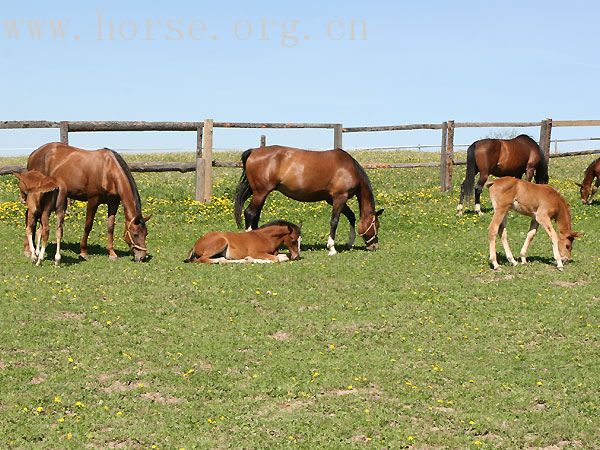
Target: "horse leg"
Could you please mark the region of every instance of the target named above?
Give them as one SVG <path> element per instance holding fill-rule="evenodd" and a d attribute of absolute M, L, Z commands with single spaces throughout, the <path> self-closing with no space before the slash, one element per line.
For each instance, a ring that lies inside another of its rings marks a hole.
<path fill-rule="evenodd" d="M 355 215 L 351 209 L 350 209 L 345 202 L 341 212 L 345 215 L 349 222 L 350 226 L 349 235 L 349 239 L 346 245 L 349 249 L 353 247 L 355 240 L 356 236 L 355 223 L 356 220 Z"/>
<path fill-rule="evenodd" d="M 552 244 L 553 254 L 557 265 L 557 269 L 562 271 L 564 267 L 563 266 L 562 258 L 559 251 L 558 246 L 558 238 L 557 234 L 552 226 L 550 218 L 546 215 L 542 215 L 538 216 L 536 214 L 536 219 L 544 228 L 550 237 Z"/>
<path fill-rule="evenodd" d="M 41 248 L 39 252 L 36 264 L 39 266 L 42 262 L 44 258 L 47 245 L 49 237 L 49 211 L 45 211 L 42 215 L 40 220 L 41 224 L 40 228 L 41 232 L 40 231 L 41 241 Z"/>
<path fill-rule="evenodd" d="M 254 192 L 250 203 L 244 212 L 245 224 L 247 230 L 255 229 L 258 228 L 259 221 L 261 212 L 269 192 L 264 193 L 262 192 Z"/>
<path fill-rule="evenodd" d="M 25 230 L 26 232 L 25 237 L 23 243 L 23 252 L 26 257 L 31 258 L 35 251 L 33 244 L 33 240 L 32 239 L 30 243 L 29 234 L 28 209 L 26 209 L 25 212 Z"/>
<path fill-rule="evenodd" d="M 114 238 L 115 218 L 119 205 L 119 201 L 108 203 L 107 235 L 107 248 L 110 260 L 117 260 L 117 255 L 114 250 Z"/>
<path fill-rule="evenodd" d="M 61 243 L 63 232 L 63 226 L 65 214 L 65 210 L 57 209 L 56 212 L 56 243 L 55 266 L 60 266 L 61 256 L 60 251 Z"/>
<path fill-rule="evenodd" d="M 25 251 L 26 256 L 30 258 L 32 262 L 35 262 L 37 258 L 37 253 L 34 245 L 33 236 L 35 233 L 35 225 L 36 219 L 32 216 L 28 216 L 26 211 L 26 235 L 25 239 L 27 247 L 29 250 L 29 252 Z"/>
<path fill-rule="evenodd" d="M 331 256 L 335 255 L 337 252 L 335 248 L 335 236 L 337 228 L 339 221 L 339 217 L 347 199 L 347 196 L 341 196 L 334 198 L 332 204 L 332 214 L 330 222 L 330 233 L 328 237 L 327 245 L 328 251 L 329 249 L 328 255 Z"/>
<path fill-rule="evenodd" d="M 480 175 L 477 183 L 475 187 L 475 213 L 482 215 L 481 208 L 480 199 L 482 191 L 484 186 L 487 181 L 489 174 L 480 171 Z"/>
<path fill-rule="evenodd" d="M 88 199 L 86 214 L 86 221 L 84 229 L 84 234 L 81 241 L 80 246 L 80 258 L 85 259 L 88 257 L 87 250 L 87 242 L 89 234 L 92 230 L 94 218 L 98 208 L 99 202 L 95 199 Z"/>
<path fill-rule="evenodd" d="M 505 254 L 509 262 L 514 266 L 518 265 L 518 264 L 513 255 L 510 249 L 508 241 L 507 234 L 506 226 L 508 217 L 508 212 L 504 217 L 504 218 L 499 227 L 499 233 L 501 237 L 502 244 L 505 251 Z"/>
<path fill-rule="evenodd" d="M 520 252 L 521 264 L 527 264 L 526 256 L 528 248 L 536 234 L 539 224 L 534 217 L 531 221 L 528 233 L 527 234 L 526 239 Z"/>
<path fill-rule="evenodd" d="M 531 181 L 533 178 L 535 170 L 535 166 L 532 165 L 528 163 L 526 167 L 526 171 L 525 173 L 526 177 L 526 181 L 531 182 Z"/>
<path fill-rule="evenodd" d="M 496 238 L 500 227 L 508 211 L 509 207 L 504 207 L 502 208 L 498 207 L 495 211 L 488 229 L 489 253 L 489 259 L 493 269 L 496 270 L 500 267 L 497 262 L 496 245 Z"/>

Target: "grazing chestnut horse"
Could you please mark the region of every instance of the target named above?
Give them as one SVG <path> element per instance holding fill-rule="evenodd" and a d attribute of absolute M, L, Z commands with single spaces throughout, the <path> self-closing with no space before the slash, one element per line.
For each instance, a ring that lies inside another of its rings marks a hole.
<path fill-rule="evenodd" d="M 457 212 L 461 216 L 464 202 L 469 202 L 474 189 L 475 193 L 475 213 L 481 214 L 480 198 L 483 187 L 490 174 L 497 177 L 510 176 L 520 179 L 525 173 L 527 181 L 531 181 L 535 172 L 535 181 L 539 184 L 548 184 L 548 166 L 545 156 L 536 142 L 529 136 L 523 134 L 511 139 L 485 139 L 479 140 L 470 145 L 467 151 L 467 161 L 466 176 L 461 186 L 461 194 Z M 474 182 L 476 173 L 480 173 L 478 181 L 474 188 Z"/>
<path fill-rule="evenodd" d="M 577 183 L 580 189 L 581 200 L 583 204 L 592 204 L 592 198 L 597 191 L 600 184 L 600 158 L 597 158 L 588 166 L 585 172 L 583 180 L 581 184 Z"/>
<path fill-rule="evenodd" d="M 258 227 L 261 210 L 269 193 L 276 190 L 293 199 L 304 202 L 326 201 L 333 206 L 327 247 L 330 255 L 337 254 L 334 241 L 340 213 L 344 213 L 350 224 L 350 231 L 348 247 L 352 247 L 355 239 L 355 215 L 345 202 L 356 195 L 359 203 L 360 216 L 358 231 L 365 241 L 368 250 L 378 249 L 379 216 L 383 213 L 383 209 L 376 211 L 374 198 L 369 178 L 360 164 L 346 152 L 340 149 L 325 151 L 311 151 L 275 145 L 246 150 L 242 155 L 243 170 L 235 197 L 235 216 L 237 224 L 241 227 L 241 215 L 244 202 L 252 195 L 252 200 L 244 212 L 246 229 L 254 229 Z"/>
<path fill-rule="evenodd" d="M 60 249 L 64 218 L 67 205 L 66 187 L 55 178 L 46 176 L 35 170 L 31 170 L 21 173 L 13 173 L 19 180 L 19 187 L 22 201 L 26 204 L 28 212 L 26 226 L 26 236 L 31 259 L 38 266 L 43 261 L 49 236 L 49 218 L 51 213 L 55 211 L 57 216 L 56 231 L 56 244 L 55 265 L 59 265 L 61 260 Z M 37 248 L 34 248 L 33 237 L 38 220 L 40 224 L 37 235 Z"/>
<path fill-rule="evenodd" d="M 549 185 L 538 185 L 509 177 L 503 177 L 486 183 L 486 186 L 490 186 L 490 196 L 494 209 L 494 214 L 488 230 L 490 261 L 494 270 L 498 269 L 495 241 L 498 233 L 500 233 L 506 256 L 511 264 L 517 265 L 508 244 L 506 229 L 507 218 L 509 210 L 513 209 L 521 214 L 532 217 L 529 230 L 525 241 L 520 253 L 521 263 L 525 265 L 527 250 L 536 233 L 538 226 L 541 224 L 551 238 L 554 257 L 559 270 L 563 270 L 563 263 L 571 259 L 573 240 L 583 234 L 572 231 L 571 222 L 571 215 L 569 206 L 563 197 Z M 555 220 L 558 230 L 558 235 L 552 226 L 551 220 Z"/>
<path fill-rule="evenodd" d="M 282 220 L 277 220 L 264 225 L 256 230 L 238 233 L 232 232 L 209 232 L 197 240 L 188 257 L 184 262 L 213 263 L 226 263 L 251 262 L 268 263 L 295 260 L 300 257 L 301 227 Z M 284 254 L 277 254 L 278 247 L 283 244 L 290 250 L 290 257 Z"/>
<path fill-rule="evenodd" d="M 34 169 L 54 178 L 66 186 L 68 197 L 76 200 L 87 201 L 86 223 L 80 246 L 80 257 L 87 259 L 87 241 L 97 209 L 100 204 L 108 204 L 108 251 L 110 259 L 118 258 L 113 247 L 115 218 L 119 203 L 123 203 L 126 223 L 124 238 L 133 254 L 136 261 L 143 261 L 147 255 L 146 241 L 147 231 L 146 222 L 150 219 L 142 216 L 140 196 L 134 179 L 126 163 L 117 152 L 107 149 L 87 151 L 60 143 L 49 143 L 35 150 L 29 157 L 27 166 L 29 170 Z"/>

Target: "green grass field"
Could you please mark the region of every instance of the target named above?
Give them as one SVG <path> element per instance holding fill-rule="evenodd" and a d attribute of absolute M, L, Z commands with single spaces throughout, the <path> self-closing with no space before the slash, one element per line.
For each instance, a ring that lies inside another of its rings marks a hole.
<path fill-rule="evenodd" d="M 488 193 L 483 194 L 486 216 L 454 216 L 464 167 L 457 170 L 452 194 L 439 193 L 437 169 L 369 170 L 378 206 L 384 208 L 379 251 L 369 254 L 357 238 L 358 248 L 329 258 L 325 249 L 330 211 L 327 204 L 301 204 L 274 193 L 265 207 L 261 222 L 281 218 L 303 223 L 303 260 L 271 265 L 203 265 L 182 263 L 196 238 L 210 230 L 234 230 L 232 199 L 240 169 L 215 169 L 213 203 L 203 204 L 193 201 L 193 174 L 135 174 L 146 213 L 153 214 L 147 243 L 152 259 L 142 265 L 132 262 L 124 242 L 122 209 L 117 220 L 119 261 L 109 262 L 105 249 L 106 207 L 100 208 L 90 240 L 90 261 L 77 260 L 85 213 L 82 202 L 71 205 L 66 221 L 62 267 L 53 267 L 54 244 L 43 267 L 35 267 L 22 255 L 23 213 L 14 176 L 0 178 L 0 448 L 259 448 L 282 447 L 319 448 L 600 448 L 600 282 L 600 204 L 581 206 L 573 180 L 579 181 L 591 157 L 553 159 L 551 163 L 551 182 L 571 203 L 575 230 L 587 233 L 574 247 L 573 260 L 561 273 L 555 268 L 549 238 L 541 229 L 530 249 L 530 264 L 511 268 L 500 253 L 501 272 L 488 269 L 487 228 L 491 217 Z M 357 153 L 360 162 L 437 160 L 436 154 Z M 530 219 L 511 214 L 507 231 L 513 252 L 519 253 Z M 126 156 L 127 160 L 191 160 L 192 155 Z M 337 243 L 346 242 L 348 225 L 341 218 Z M 3 158 L 0 165 L 20 160 Z M 217 155 L 236 160 L 238 155 Z"/>

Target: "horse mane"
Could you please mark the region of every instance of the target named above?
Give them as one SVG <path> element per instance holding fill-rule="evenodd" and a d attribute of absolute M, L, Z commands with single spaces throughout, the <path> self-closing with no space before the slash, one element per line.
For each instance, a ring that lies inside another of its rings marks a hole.
<path fill-rule="evenodd" d="M 257 229 L 262 229 L 271 226 L 286 226 L 290 227 L 296 231 L 298 231 L 299 227 L 299 226 L 288 221 L 280 219 L 276 220 L 274 220 L 265 224 L 264 224 Z"/>
<path fill-rule="evenodd" d="M 351 160 L 356 170 L 358 175 L 361 182 L 361 195 L 366 195 L 368 200 L 373 206 L 375 209 L 375 201 L 372 186 L 369 178 L 365 170 L 360 163 L 347 152 L 341 149 L 338 149 L 345 153 Z M 362 193 L 362 187 L 366 185 L 367 192 Z M 359 203 L 360 206 L 360 200 Z"/>
<path fill-rule="evenodd" d="M 141 216 L 142 207 L 141 206 L 141 200 L 137 186 L 135 180 L 132 175 L 131 171 L 128 165 L 125 161 L 120 154 L 113 150 L 105 148 L 105 149 L 110 151 L 113 155 L 126 176 L 127 179 L 133 194 L 136 210 L 136 215 Z"/>

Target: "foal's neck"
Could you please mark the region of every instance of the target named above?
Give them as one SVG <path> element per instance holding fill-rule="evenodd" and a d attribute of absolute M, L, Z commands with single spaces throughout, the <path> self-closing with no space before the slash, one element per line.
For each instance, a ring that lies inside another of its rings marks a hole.
<path fill-rule="evenodd" d="M 570 210 L 565 200 L 561 198 L 559 206 L 559 211 L 556 220 L 557 227 L 560 235 L 569 235 L 572 231 L 572 226 L 571 215 Z"/>

